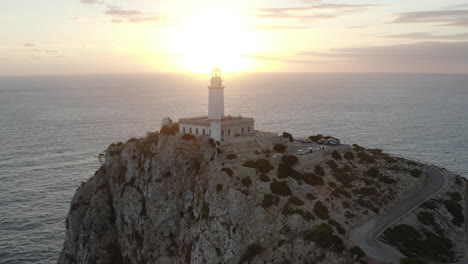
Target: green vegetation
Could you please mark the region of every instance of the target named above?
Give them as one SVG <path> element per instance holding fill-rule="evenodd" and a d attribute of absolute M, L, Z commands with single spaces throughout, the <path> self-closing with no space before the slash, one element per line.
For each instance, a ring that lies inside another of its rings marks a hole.
<path fill-rule="evenodd" d="M 330 218 L 329 216 L 329 212 L 328 208 L 320 201 L 317 201 L 314 206 L 313 212 L 321 219 L 324 220 L 326 220 Z"/>
<path fill-rule="evenodd" d="M 429 264 L 429 263 L 419 258 L 403 258 L 400 260 L 400 264 Z"/>
<path fill-rule="evenodd" d="M 445 207 L 453 217 L 452 222 L 454 225 L 458 226 L 462 226 L 462 225 L 464 221 L 463 208 L 459 203 L 452 200 L 447 200 L 443 203 Z"/>
<path fill-rule="evenodd" d="M 379 170 L 375 167 L 370 167 L 372 168 L 369 168 L 366 172 L 367 175 L 373 178 L 377 178 L 380 174 Z"/>
<path fill-rule="evenodd" d="M 250 177 L 246 176 L 248 177 L 244 177 L 241 181 L 243 185 L 243 186 L 248 187 L 250 187 L 252 183 L 252 179 L 251 181 Z"/>
<path fill-rule="evenodd" d="M 417 178 L 421 176 L 422 174 L 422 170 L 418 169 L 413 169 L 410 171 L 410 175 L 413 177 Z"/>
<path fill-rule="evenodd" d="M 357 260 L 358 259 L 362 258 L 366 256 L 365 252 L 359 247 L 357 246 L 355 246 L 351 248 L 350 251 L 351 256 L 356 256 Z"/>
<path fill-rule="evenodd" d="M 262 207 L 265 208 L 270 207 L 272 205 L 278 205 L 280 200 L 278 196 L 270 194 L 264 194 L 264 196 L 262 202 Z"/>
<path fill-rule="evenodd" d="M 223 191 L 222 190 L 222 186 L 223 188 L 222 184 L 217 184 L 216 188 L 217 192 Z"/>
<path fill-rule="evenodd" d="M 419 257 L 432 260 L 431 262 L 451 262 L 454 256 L 453 247 L 451 240 L 445 237 L 437 235 L 427 230 L 422 234 L 417 231 L 414 227 L 405 224 L 401 224 L 385 230 L 383 237 L 386 241 L 395 246 L 404 254 L 411 258 L 415 257 Z"/>
<path fill-rule="evenodd" d="M 457 202 L 457 203 L 462 201 L 463 198 L 462 197 L 460 193 L 458 192 L 451 192 L 447 193 L 449 197 L 450 197 L 452 201 Z"/>
<path fill-rule="evenodd" d="M 189 134 L 184 134 L 182 137 L 183 140 L 194 140 L 197 138 L 193 135 Z"/>
<path fill-rule="evenodd" d="M 209 216 L 209 207 L 208 203 L 205 202 L 207 201 L 203 201 L 202 207 L 201 210 L 201 215 L 202 219 L 207 219 Z"/>
<path fill-rule="evenodd" d="M 279 179 L 288 178 L 286 177 L 291 177 L 300 172 L 298 172 L 286 164 L 282 163 L 280 163 L 277 170 L 277 176 Z"/>
<path fill-rule="evenodd" d="M 351 152 L 346 152 L 343 157 L 347 160 L 354 160 L 355 157 L 353 153 Z"/>
<path fill-rule="evenodd" d="M 333 159 L 337 160 L 341 160 L 342 158 L 340 154 L 335 150 L 332 154 Z"/>
<path fill-rule="evenodd" d="M 315 217 L 309 212 L 307 212 L 297 208 L 290 207 L 290 203 L 288 203 L 283 206 L 281 213 L 285 216 L 296 214 L 301 216 L 304 220 L 308 221 L 315 220 Z"/>
<path fill-rule="evenodd" d="M 289 202 L 298 206 L 300 206 L 304 205 L 304 202 L 296 196 L 290 196 L 288 200 Z"/>
<path fill-rule="evenodd" d="M 134 142 L 138 142 L 138 139 L 136 138 L 131 138 L 126 142 L 129 143 Z"/>
<path fill-rule="evenodd" d="M 343 235 L 347 232 L 346 231 L 342 226 L 340 223 L 333 219 L 328 219 L 327 223 L 331 225 L 332 226 L 334 226 L 338 233 Z"/>
<path fill-rule="evenodd" d="M 292 192 L 286 182 L 274 182 L 270 184 L 270 189 L 272 192 L 274 194 L 282 196 L 291 196 L 292 194 Z"/>
<path fill-rule="evenodd" d="M 225 157 L 229 160 L 237 159 L 237 155 L 235 154 L 229 154 Z"/>
<path fill-rule="evenodd" d="M 283 163 L 289 166 L 294 166 L 298 161 L 298 160 L 297 156 L 293 155 L 286 155 L 281 158 L 282 163 Z"/>
<path fill-rule="evenodd" d="M 169 126 L 165 125 L 165 126 L 161 128 L 160 133 L 166 135 L 175 135 L 179 130 L 179 124 L 176 122 Z"/>
<path fill-rule="evenodd" d="M 288 138 L 290 142 L 293 142 L 294 141 L 293 137 L 290 133 L 284 132 L 283 131 L 282 137 L 284 138 Z"/>
<path fill-rule="evenodd" d="M 442 234 L 442 231 L 443 233 L 441 226 L 436 222 L 435 218 L 430 212 L 426 211 L 422 211 L 417 214 L 417 218 L 423 225 L 430 226 L 437 232 L 435 233 Z"/>
<path fill-rule="evenodd" d="M 365 196 L 378 196 L 378 192 L 375 188 L 371 187 L 364 187 L 357 189 L 353 190 L 353 193 Z"/>
<path fill-rule="evenodd" d="M 372 163 L 376 163 L 376 160 L 371 156 L 365 152 L 359 152 L 357 155 L 357 156 L 360 160 L 360 163 L 366 163 L 370 164 Z"/>
<path fill-rule="evenodd" d="M 332 169 L 332 170 L 337 168 L 338 166 L 334 160 L 331 160 L 327 161 L 328 166 Z"/>
<path fill-rule="evenodd" d="M 244 162 L 243 166 L 252 168 L 256 169 L 256 172 L 261 172 L 259 173 L 265 174 L 272 170 L 274 168 L 270 161 L 265 159 L 259 159 L 256 161 L 248 161 Z"/>
<path fill-rule="evenodd" d="M 305 233 L 303 239 L 306 241 L 311 241 L 315 243 L 320 247 L 328 249 L 331 249 L 336 252 L 342 252 L 344 249 L 344 245 L 342 240 L 337 236 L 333 234 L 333 228 L 329 224 L 324 223 L 314 226 L 311 230 Z"/>
<path fill-rule="evenodd" d="M 222 152 L 221 148 L 217 148 L 217 154 L 220 155 L 222 154 Z"/>
<path fill-rule="evenodd" d="M 388 184 L 395 184 L 397 181 L 387 176 L 380 176 L 379 179 L 380 182 Z"/>
<path fill-rule="evenodd" d="M 317 198 L 311 193 L 307 193 L 306 196 L 307 199 L 310 200 L 314 200 Z"/>
<path fill-rule="evenodd" d="M 456 184 L 460 186 L 462 185 L 462 181 L 460 176 L 456 176 L 455 181 Z"/>
<path fill-rule="evenodd" d="M 273 148 L 273 150 L 277 151 L 275 152 L 283 153 L 285 151 L 286 147 L 285 145 L 281 144 L 275 144 Z"/>
<path fill-rule="evenodd" d="M 226 173 L 229 177 L 232 177 L 233 173 L 233 170 L 229 168 L 225 168 L 227 167 L 223 168 L 222 167 L 221 171 Z"/>
<path fill-rule="evenodd" d="M 336 188 L 337 186 L 335 182 L 327 182 L 328 186 L 330 186 L 332 188 Z"/>
<path fill-rule="evenodd" d="M 261 174 L 259 178 L 261 181 L 265 182 L 269 182 L 270 180 L 270 179 L 267 175 L 263 174 Z"/>
<path fill-rule="evenodd" d="M 159 138 L 159 133 L 157 132 L 148 132 L 147 131 L 146 136 L 144 139 L 144 144 L 147 145 L 154 144 L 158 142 Z"/>
<path fill-rule="evenodd" d="M 354 147 L 355 151 L 361 152 L 365 150 L 365 148 L 360 146 L 357 144 L 353 144 L 352 146 Z"/>
<path fill-rule="evenodd" d="M 315 186 L 322 186 L 324 185 L 324 181 L 321 177 L 314 175 L 316 174 L 310 173 L 305 173 L 303 176 L 304 182 L 310 185 Z"/>
<path fill-rule="evenodd" d="M 264 248 L 255 243 L 253 243 L 249 245 L 239 261 L 239 264 L 244 263 L 249 263 L 258 255 L 263 251 L 264 251 Z"/>
<path fill-rule="evenodd" d="M 317 142 L 321 139 L 325 139 L 323 140 L 329 139 L 334 137 L 330 136 L 325 136 L 321 134 L 320 134 L 313 136 L 309 136 L 309 140 L 310 139 L 315 142 Z"/>
<path fill-rule="evenodd" d="M 316 165 L 315 168 L 314 172 L 319 175 L 322 176 L 326 175 L 325 174 L 325 171 L 324 170 L 320 165 Z"/>
<path fill-rule="evenodd" d="M 214 148 L 216 147 L 216 143 L 214 139 L 210 138 L 209 140 L 208 138 L 208 142 L 211 147 Z"/>
<path fill-rule="evenodd" d="M 338 198 L 342 196 L 346 197 L 346 198 L 350 199 L 352 195 L 346 190 L 345 190 L 343 186 L 336 188 L 332 191 L 331 195 Z"/>

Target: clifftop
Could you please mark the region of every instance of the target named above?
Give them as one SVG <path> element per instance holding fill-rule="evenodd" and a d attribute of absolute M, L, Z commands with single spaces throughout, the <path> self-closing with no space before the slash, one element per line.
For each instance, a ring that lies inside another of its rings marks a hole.
<path fill-rule="evenodd" d="M 423 166 L 415 162 L 390 156 L 378 150 L 367 150 L 361 147 L 342 145 L 302 156 L 288 155 L 282 158 L 271 158 L 268 151 L 254 151 L 247 153 L 232 153 L 232 148 L 224 148 L 206 137 L 200 137 L 151 133 L 141 139 L 132 139 L 125 143 L 113 144 L 107 149 L 105 163 L 89 180 L 81 185 L 73 198 L 66 222 L 66 240 L 58 263 L 342 263 L 355 257 L 364 260 L 363 253 L 349 237 L 350 230 L 393 207 L 410 194 L 424 188 L 428 178 Z M 450 221 L 450 210 L 439 206 L 429 212 L 439 225 L 426 225 L 410 219 L 402 219 L 422 232 L 422 240 L 432 231 L 437 237 L 455 241 L 463 231 L 463 223 Z M 463 252 L 459 245 L 447 243 L 447 258 L 456 260 Z M 457 177 L 449 175 L 452 186 L 449 192 L 461 194 L 464 183 Z M 408 247 L 388 232 L 384 239 L 400 247 Z M 444 190 L 438 203 L 444 204 L 448 190 Z M 442 215 L 436 214 L 440 210 L 449 210 Z M 459 205 L 458 195 L 451 194 Z M 432 256 L 418 256 L 428 259 Z"/>

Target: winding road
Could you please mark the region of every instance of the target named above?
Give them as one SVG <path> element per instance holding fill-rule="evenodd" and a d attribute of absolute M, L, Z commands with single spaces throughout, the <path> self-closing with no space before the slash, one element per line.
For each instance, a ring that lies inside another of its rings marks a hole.
<path fill-rule="evenodd" d="M 378 240 L 379 235 L 387 228 L 409 213 L 411 212 L 421 204 L 429 199 L 445 186 L 447 177 L 442 171 L 434 167 L 426 165 L 425 169 L 428 175 L 428 181 L 423 190 L 413 193 L 393 208 L 389 209 L 385 214 L 380 215 L 361 225 L 354 228 L 350 233 L 350 238 L 370 257 L 383 263 L 391 263 L 389 264 L 399 263 L 400 259 L 405 256 L 395 248 L 383 243 Z M 468 263 L 464 261 L 459 263 Z"/>

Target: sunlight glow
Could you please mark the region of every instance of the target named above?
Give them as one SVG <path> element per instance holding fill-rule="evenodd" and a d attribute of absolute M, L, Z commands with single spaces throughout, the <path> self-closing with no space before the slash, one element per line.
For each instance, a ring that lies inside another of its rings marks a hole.
<path fill-rule="evenodd" d="M 171 53 L 178 54 L 177 59 L 178 66 L 183 70 L 195 73 L 204 72 L 214 66 L 221 66 L 224 72 L 239 72 L 248 70 L 254 67 L 254 62 L 250 59 L 243 56 L 261 50 L 261 44 L 260 40 L 253 30 L 249 30 L 245 25 L 246 17 L 239 13 L 231 9 L 220 7 L 205 7 L 196 10 L 181 21 L 181 27 L 171 32 L 169 39 L 169 48 Z"/>

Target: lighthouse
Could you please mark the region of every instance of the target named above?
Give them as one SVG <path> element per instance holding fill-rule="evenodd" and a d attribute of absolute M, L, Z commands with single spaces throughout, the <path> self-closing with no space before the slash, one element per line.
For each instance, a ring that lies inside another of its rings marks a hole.
<path fill-rule="evenodd" d="M 210 83 L 208 87 L 209 91 L 208 120 L 222 120 L 224 116 L 224 90 L 223 81 L 221 77 L 221 71 L 218 67 L 214 67 L 212 71 L 211 76 Z"/>
<path fill-rule="evenodd" d="M 248 137 L 254 135 L 254 119 L 248 117 L 225 115 L 224 108 L 224 87 L 220 69 L 216 67 L 212 69 L 211 76 L 208 87 L 208 115 L 195 117 L 183 118 L 179 119 L 179 133 L 184 134 L 188 134 L 200 136 L 207 136 L 219 141 L 224 141 L 236 137 Z"/>

